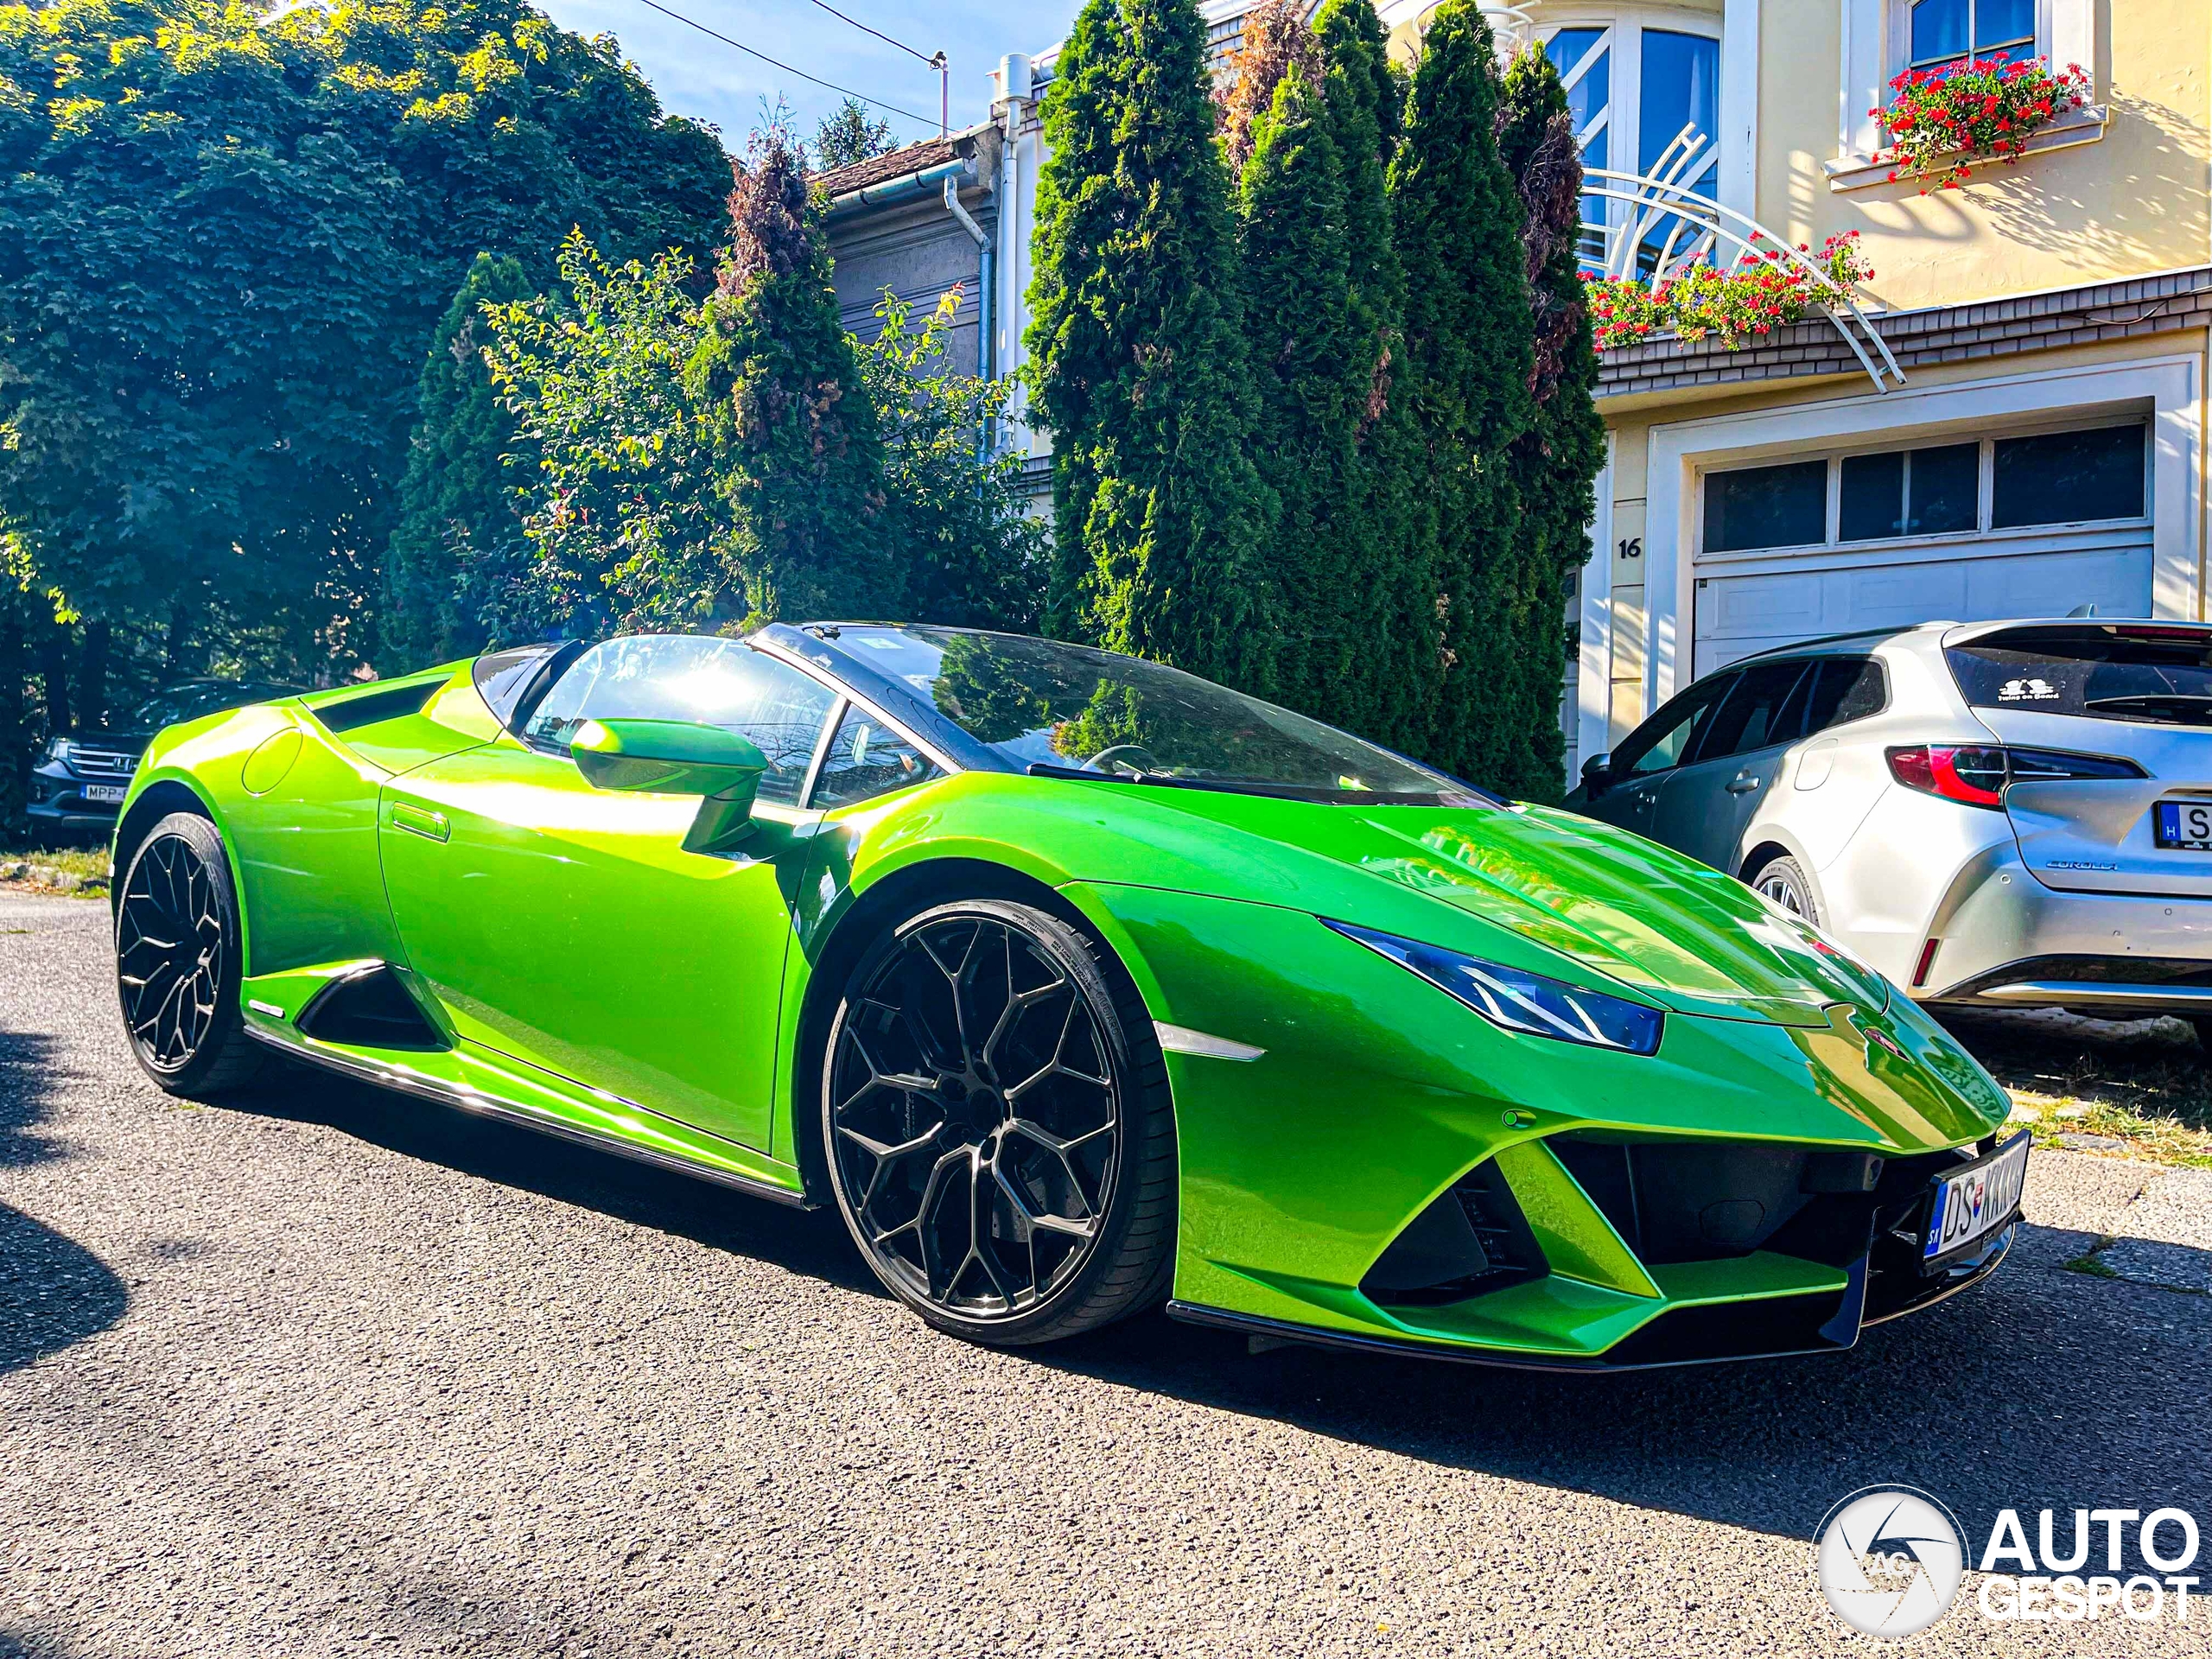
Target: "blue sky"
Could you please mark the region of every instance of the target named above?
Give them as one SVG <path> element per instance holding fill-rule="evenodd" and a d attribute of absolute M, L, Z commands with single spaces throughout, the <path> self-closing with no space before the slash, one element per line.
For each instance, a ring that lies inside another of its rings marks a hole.
<path fill-rule="evenodd" d="M 838 95 L 773 68 L 632 0 L 537 0 L 561 26 L 587 35 L 612 33 L 656 89 L 666 110 L 715 123 L 729 149 L 740 149 L 766 99 L 787 96 L 804 135 L 840 101 Z M 938 76 L 923 63 L 840 21 L 806 0 L 662 0 L 662 4 L 798 68 L 928 118 L 925 123 L 889 114 L 893 132 L 902 142 L 935 134 Z M 841 11 L 929 54 L 941 48 L 950 58 L 951 124 L 956 130 L 988 114 L 988 75 L 1006 52 L 1039 52 L 1063 37 L 1080 0 L 982 0 L 978 3 L 928 5 L 915 0 L 830 0 Z"/>

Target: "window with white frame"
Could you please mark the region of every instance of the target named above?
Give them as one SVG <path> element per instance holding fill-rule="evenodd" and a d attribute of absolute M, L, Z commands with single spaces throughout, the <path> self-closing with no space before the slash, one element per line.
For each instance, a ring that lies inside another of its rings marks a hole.
<path fill-rule="evenodd" d="M 1544 48 L 1562 77 L 1586 167 L 1668 175 L 1681 188 L 1709 199 L 1718 194 L 1720 41 L 1716 34 L 1698 32 L 1679 14 L 1656 14 L 1649 21 L 1632 9 L 1588 20 L 1567 22 L 1548 35 Z M 1647 229 L 1639 241 L 1639 263 L 1648 270 L 1676 227 L 1670 215 Z M 1618 223 L 1630 210 L 1628 204 L 1586 197 L 1584 218 L 1591 226 Z M 1586 258 L 1602 258 L 1603 247 L 1586 232 Z"/>
<path fill-rule="evenodd" d="M 1973 60 L 1994 60 L 2010 63 L 2027 60 L 2037 56 L 2035 0 L 1908 0 L 1904 33 L 1905 68 L 1942 72 Z"/>
<path fill-rule="evenodd" d="M 1976 57 L 2014 62 L 2042 57 L 2057 68 L 2078 62 L 2090 72 L 2093 86 L 2099 83 L 2094 0 L 1841 0 L 1842 69 L 1840 152 L 1844 156 L 1871 157 L 1884 149 L 1885 138 L 1878 118 L 1869 111 L 1887 106 L 1892 99 L 1888 85 L 1897 75 L 1915 69 L 1939 71 Z"/>
<path fill-rule="evenodd" d="M 1827 547 L 1845 550 L 1859 544 L 2072 524 L 2141 521 L 2147 518 L 2150 460 L 2146 426 L 2139 417 L 2096 424 L 1828 455 L 1707 472 L 1702 480 L 1702 550 L 1708 554 Z"/>

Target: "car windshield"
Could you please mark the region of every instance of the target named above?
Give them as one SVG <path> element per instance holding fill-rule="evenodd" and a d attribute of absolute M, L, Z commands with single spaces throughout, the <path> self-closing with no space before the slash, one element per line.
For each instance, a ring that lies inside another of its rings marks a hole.
<path fill-rule="evenodd" d="M 1144 782 L 1279 794 L 1305 799 L 1477 806 L 1491 804 L 1456 782 L 1325 724 L 1169 667 L 1111 652 L 1028 637 L 934 628 L 852 626 L 839 629 L 840 645 L 883 673 L 913 686 L 951 721 L 1018 767 Z"/>
<path fill-rule="evenodd" d="M 1947 658 L 1961 691 L 1973 706 L 2164 725 L 2212 728 L 2212 631 L 2166 623 L 2114 623 L 2007 629 L 1948 648 Z"/>
<path fill-rule="evenodd" d="M 126 723 L 130 730 L 151 731 L 249 703 L 293 695 L 291 688 L 267 683 L 210 681 L 195 682 L 163 690 L 134 709 Z"/>

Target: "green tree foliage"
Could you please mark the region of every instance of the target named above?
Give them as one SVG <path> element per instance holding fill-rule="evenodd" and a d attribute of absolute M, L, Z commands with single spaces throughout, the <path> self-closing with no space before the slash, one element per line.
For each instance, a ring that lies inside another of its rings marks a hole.
<path fill-rule="evenodd" d="M 1251 157 L 1255 142 L 1253 129 L 1272 106 L 1277 86 L 1293 68 L 1302 72 L 1310 83 L 1323 73 L 1318 41 L 1306 16 L 1306 0 L 1258 0 L 1239 22 L 1241 34 L 1232 73 L 1216 93 L 1221 144 L 1233 177 L 1240 178 Z"/>
<path fill-rule="evenodd" d="M 1342 725 L 1373 728 L 1365 664 L 1367 607 L 1353 601 L 1380 575 L 1374 524 L 1366 517 L 1360 442 L 1374 371 L 1375 340 L 1351 283 L 1344 168 L 1324 111 L 1321 82 L 1292 59 L 1274 89 L 1270 105 L 1252 125 L 1250 157 L 1241 178 L 1238 210 L 1246 328 L 1255 393 L 1250 448 L 1258 471 L 1281 505 L 1263 550 L 1262 568 L 1277 605 L 1280 632 L 1272 695 L 1289 707 Z"/>
<path fill-rule="evenodd" d="M 1039 620 L 1049 543 L 1045 524 L 1027 516 L 1020 482 L 1022 457 L 1012 450 L 979 460 L 981 432 L 1004 412 L 1010 385 L 951 372 L 946 367 L 947 339 L 963 296 L 957 288 L 946 295 L 919 331 L 912 327 L 908 306 L 888 293 L 876 308 L 881 326 L 874 340 L 857 348 L 857 359 L 883 443 L 887 531 L 906 588 L 902 616 L 946 625 L 1031 631 Z"/>
<path fill-rule="evenodd" d="M 1502 158 L 1516 181 L 1525 213 L 1524 243 L 1534 318 L 1533 425 L 1512 447 L 1511 466 L 1521 504 L 1522 563 L 1529 614 L 1523 660 L 1530 677 L 1525 697 L 1533 705 L 1557 700 L 1562 668 L 1571 658 L 1565 611 L 1572 579 L 1591 555 L 1588 525 L 1595 510 L 1594 480 L 1604 462 L 1604 428 L 1594 404 L 1599 365 L 1578 258 L 1582 168 L 1568 105 L 1555 67 L 1542 50 L 1532 47 L 1518 55 L 1506 73 L 1498 135 Z M 1562 782 L 1564 738 L 1555 720 L 1534 730 L 1520 791 L 1539 799 L 1554 799 Z"/>
<path fill-rule="evenodd" d="M 1272 607 L 1255 564 L 1273 505 L 1248 454 L 1249 396 L 1227 173 L 1216 144 L 1204 60 L 1205 30 L 1193 0 L 1089 0 L 1076 20 L 1045 97 L 1043 119 L 1052 155 L 1039 178 L 1030 332 L 1034 416 L 1053 434 L 1055 550 L 1047 626 L 1256 690 L 1268 686 L 1273 643 Z"/>
<path fill-rule="evenodd" d="M 1529 706 L 1529 677 L 1518 663 L 1533 603 L 1517 562 L 1520 503 L 1508 457 L 1535 417 L 1529 385 L 1535 354 L 1518 195 L 1497 149 L 1496 127 L 1501 90 L 1491 33 L 1473 0 L 1446 0 L 1431 16 L 1408 99 L 1404 139 L 1390 172 L 1396 243 L 1406 273 L 1406 373 L 1392 381 L 1414 433 L 1414 540 L 1432 571 L 1440 634 L 1425 754 L 1445 769 L 1512 791 L 1534 781 L 1537 722 L 1555 720 L 1555 702 L 1540 713 Z"/>
<path fill-rule="evenodd" d="M 1438 657 L 1435 585 L 1426 545 L 1416 534 L 1414 503 L 1426 486 L 1411 463 L 1416 448 L 1404 397 L 1393 394 L 1394 381 L 1403 372 L 1405 280 L 1393 232 L 1386 178 L 1399 143 L 1404 91 L 1389 60 L 1385 35 L 1370 0 L 1325 0 L 1313 25 L 1326 66 L 1323 116 L 1343 171 L 1350 307 L 1367 371 L 1349 511 L 1358 562 L 1369 574 L 1345 582 L 1338 597 L 1350 636 L 1363 642 L 1355 657 L 1357 729 L 1401 748 L 1414 750 L 1426 742 Z"/>
<path fill-rule="evenodd" d="M 718 464 L 717 486 L 731 508 L 734 535 L 722 556 L 753 613 L 760 618 L 891 615 L 904 596 L 883 518 L 881 440 L 830 281 L 827 242 L 797 148 L 779 126 L 757 134 L 729 201 L 734 236 L 684 379 Z"/>
<path fill-rule="evenodd" d="M 487 639 L 483 613 L 522 575 L 528 556 L 520 492 L 531 481 L 535 458 L 518 445 L 512 418 L 499 399 L 483 359 L 488 329 L 483 308 L 524 300 L 532 291 L 518 261 L 480 253 L 432 338 L 417 389 L 418 417 L 399 491 L 397 520 L 385 560 L 383 653 L 395 663 L 415 666 L 479 652 Z"/>
<path fill-rule="evenodd" d="M 819 122 L 810 151 L 814 172 L 828 172 L 873 158 L 897 148 L 887 120 L 868 118 L 868 106 L 857 99 L 849 97 L 829 116 Z"/>
<path fill-rule="evenodd" d="M 479 250 L 513 254 L 537 281 L 572 225 L 623 252 L 702 243 L 715 231 L 728 165 L 710 131 L 664 116 L 610 41 L 588 41 L 556 29 L 523 0 L 397 1 L 298 8 L 264 25 L 257 9 L 197 0 L 60 0 L 43 7 L 0 6 L 0 508 L 46 586 L 89 619 L 193 641 L 181 668 L 226 661 L 302 677 L 370 658 L 379 564 L 406 461 L 427 342 Z"/>
<path fill-rule="evenodd" d="M 578 232 L 570 236 L 559 255 L 564 291 L 488 309 L 487 370 L 515 421 L 519 441 L 541 458 L 525 524 L 536 552 L 524 579 L 485 620 L 499 639 L 531 638 L 548 626 L 565 626 L 574 632 L 688 626 L 732 614 L 734 580 L 724 555 L 738 538 L 730 503 L 721 491 L 705 416 L 686 388 L 683 372 L 702 339 L 702 303 L 691 295 L 692 261 L 680 252 L 613 267 Z"/>
<path fill-rule="evenodd" d="M 707 306 L 692 297 L 691 264 L 680 254 L 612 268 L 577 236 L 563 251 L 563 295 L 495 306 L 486 313 L 488 370 L 526 445 L 542 458 L 526 524 L 536 556 L 486 620 L 494 638 L 531 638 L 543 631 L 736 626 L 798 588 L 828 595 L 813 609 L 785 615 L 869 613 L 1015 629 L 1034 623 L 1043 560 L 1042 528 L 1022 516 L 1018 456 L 978 462 L 978 426 L 1002 411 L 1007 387 L 944 372 L 943 340 L 954 315 L 949 302 L 918 332 L 902 305 L 887 297 L 877 340 L 849 344 L 855 389 L 879 444 L 869 533 L 880 537 L 891 595 L 876 607 L 829 591 L 848 566 L 779 578 L 750 562 L 763 546 L 788 550 L 822 543 L 823 520 L 791 521 L 813 511 L 803 486 L 816 474 L 810 461 L 795 477 L 762 481 L 729 411 L 735 397 L 694 370 L 724 349 L 730 336 L 713 334 Z M 757 528 L 745 516 L 763 510 L 785 513 L 785 523 Z"/>

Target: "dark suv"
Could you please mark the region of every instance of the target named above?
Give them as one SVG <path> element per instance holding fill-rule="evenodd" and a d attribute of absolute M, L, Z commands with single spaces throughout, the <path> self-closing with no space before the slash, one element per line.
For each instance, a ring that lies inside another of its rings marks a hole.
<path fill-rule="evenodd" d="M 118 728 L 53 739 L 32 775 L 29 814 L 33 828 L 84 835 L 109 833 L 142 754 L 153 735 L 165 727 L 245 704 L 299 695 L 300 688 L 275 683 L 199 678 L 163 689 L 134 709 Z"/>

